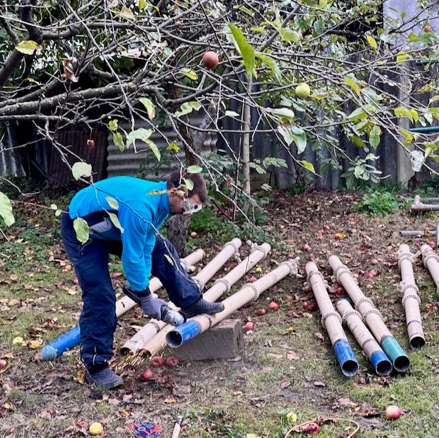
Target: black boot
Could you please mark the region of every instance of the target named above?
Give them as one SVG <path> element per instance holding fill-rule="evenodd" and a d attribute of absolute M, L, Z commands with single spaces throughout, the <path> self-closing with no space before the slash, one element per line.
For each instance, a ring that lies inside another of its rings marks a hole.
<path fill-rule="evenodd" d="M 221 303 L 213 302 L 209 302 L 201 298 L 199 300 L 187 307 L 182 308 L 181 310 L 187 318 L 190 318 L 200 314 L 206 314 L 210 315 L 218 313 L 224 310 L 224 305 Z"/>

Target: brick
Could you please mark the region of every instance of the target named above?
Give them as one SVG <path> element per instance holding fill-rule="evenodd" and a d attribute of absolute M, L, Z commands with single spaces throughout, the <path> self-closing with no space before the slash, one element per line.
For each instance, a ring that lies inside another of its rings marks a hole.
<path fill-rule="evenodd" d="M 228 359 L 236 357 L 242 351 L 244 344 L 244 340 L 241 320 L 237 319 L 226 319 L 216 325 L 193 339 L 185 343 L 181 346 L 175 349 L 174 353 L 181 361 L 188 361 L 216 359 Z"/>

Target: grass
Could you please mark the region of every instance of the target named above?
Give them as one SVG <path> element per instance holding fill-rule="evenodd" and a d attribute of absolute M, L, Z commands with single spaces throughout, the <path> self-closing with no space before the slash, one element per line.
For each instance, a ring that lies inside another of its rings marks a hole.
<path fill-rule="evenodd" d="M 170 435 L 177 414 L 186 416 L 181 438 L 209 438 L 213 437 L 246 438 L 248 433 L 263 438 L 299 437 L 303 435 L 290 430 L 296 425 L 315 419 L 321 422 L 321 438 L 347 437 L 354 433 L 357 423 L 361 429 L 354 437 L 389 437 L 399 438 L 439 436 L 439 360 L 436 310 L 427 311 L 425 305 L 437 305 L 436 290 L 431 278 L 420 263 L 416 268 L 416 276 L 423 303 L 423 322 L 428 344 L 421 350 L 408 351 L 406 329 L 397 286 L 399 281 L 397 266 L 379 265 L 382 273 L 371 282 L 360 281 L 361 285 L 383 312 L 394 336 L 409 355 L 411 366 L 407 373 L 381 377 L 376 376 L 350 333 L 346 333 L 359 363 L 359 374 L 353 378 L 344 377 L 334 356 L 328 335 L 321 325 L 319 311 L 303 315 L 302 302 L 313 298 L 303 290 L 304 278 L 289 277 L 262 294 L 257 303 L 251 303 L 232 316 L 243 320 L 256 320 L 256 331 L 245 335 L 245 347 L 240 357 L 230 360 L 183 363 L 174 370 L 163 370 L 170 382 L 145 384 L 136 377 L 148 365 L 147 361 L 138 365 L 126 377 L 126 385 L 119 391 L 101 393 L 81 383 L 81 368 L 77 347 L 52 362 L 37 361 L 35 355 L 41 348 L 32 348 L 32 341 L 41 340 L 44 345 L 76 326 L 80 310 L 80 290 L 74 283 L 75 276 L 60 244 L 58 220 L 51 209 L 17 208 L 17 225 L 4 231 L 9 241 L 3 240 L 0 249 L 0 317 L 0 357 L 8 361 L 8 368 L 0 370 L 0 382 L 4 391 L 0 396 L 0 436 L 11 438 L 38 436 L 44 438 L 88 436 L 88 425 L 95 420 L 103 423 L 106 437 L 129 437 L 126 427 L 136 421 L 151 421 L 159 423 L 166 429 L 165 437 Z M 148 320 L 135 309 L 120 317 L 116 338 L 119 345 Z M 205 248 L 216 248 L 214 228 L 222 226 L 208 215 L 199 226 L 213 227 L 197 243 Z M 316 241 L 326 243 L 333 250 L 334 239 L 318 232 L 321 227 L 314 213 L 310 212 L 316 227 L 309 235 L 316 236 L 315 255 L 320 256 Z M 382 414 L 389 404 L 396 404 L 404 410 L 399 421 L 387 422 Z M 284 249 L 275 247 L 271 259 L 260 264 L 264 273 L 276 267 L 275 261 L 285 259 Z M 279 312 L 269 312 L 263 317 L 255 317 L 255 307 L 267 306 L 272 299 L 281 305 Z M 365 234 L 371 222 L 369 212 L 355 212 L 363 226 L 355 225 Z M 120 262 L 112 258 L 110 265 L 115 282 L 120 281 Z M 13 345 L 16 336 L 24 337 L 25 345 Z M 286 418 L 291 411 L 298 417 L 295 424 Z M 219 275 L 223 275 L 237 262 L 230 262 Z M 53 201 L 42 198 L 41 203 L 49 207 Z M 234 290 L 249 281 L 247 275 Z M 354 233 L 349 244 L 355 250 Z M 300 254 L 304 265 L 306 255 Z M 305 226 L 300 239 L 305 238 Z M 354 269 L 364 268 L 360 263 Z"/>

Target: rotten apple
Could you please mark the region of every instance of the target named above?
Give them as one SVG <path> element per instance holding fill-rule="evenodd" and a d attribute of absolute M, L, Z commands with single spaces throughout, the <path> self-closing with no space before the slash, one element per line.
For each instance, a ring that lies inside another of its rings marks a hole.
<path fill-rule="evenodd" d="M 152 357 L 150 361 L 150 365 L 155 368 L 158 368 L 163 366 L 164 364 L 164 360 L 163 358 L 159 356 L 154 356 L 156 357 Z"/>
<path fill-rule="evenodd" d="M 171 368 L 177 367 L 179 364 L 179 359 L 175 356 L 169 356 L 168 358 L 167 356 L 165 363 L 166 367 Z"/>

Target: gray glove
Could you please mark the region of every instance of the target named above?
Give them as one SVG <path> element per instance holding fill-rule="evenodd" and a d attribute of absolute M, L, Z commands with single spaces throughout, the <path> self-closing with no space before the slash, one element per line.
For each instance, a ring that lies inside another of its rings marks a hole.
<path fill-rule="evenodd" d="M 145 297 L 140 297 L 140 304 L 142 309 L 144 313 L 155 319 L 165 321 L 163 322 L 169 323 L 175 326 L 181 325 L 186 319 L 179 313 L 169 308 L 167 304 L 164 300 L 157 298 L 153 298 L 152 294 L 147 296 Z"/>

